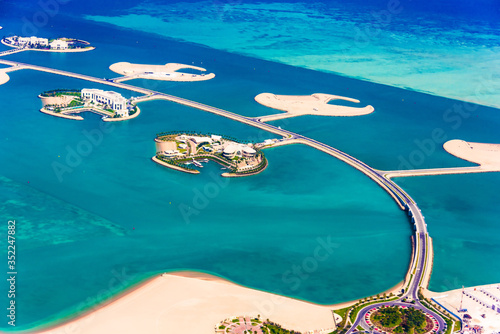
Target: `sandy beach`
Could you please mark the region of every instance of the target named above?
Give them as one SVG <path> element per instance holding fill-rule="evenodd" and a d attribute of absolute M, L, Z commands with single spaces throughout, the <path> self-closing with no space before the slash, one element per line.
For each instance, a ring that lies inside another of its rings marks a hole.
<path fill-rule="evenodd" d="M 249 316 L 254 317 L 260 315 L 262 319 L 267 319 L 280 324 L 285 328 L 293 329 L 303 332 L 311 330 L 332 329 L 334 325 L 331 309 L 326 306 L 322 306 L 243 287 L 217 277 L 206 274 L 191 272 L 179 272 L 174 274 L 163 274 L 147 282 L 121 297 L 106 305 L 69 322 L 37 333 L 63 334 L 69 331 L 83 334 L 136 333 L 139 328 L 141 333 L 180 333 L 213 334 L 215 325 L 224 319 L 235 316 Z"/>
<path fill-rule="evenodd" d="M 124 76 L 127 78 L 119 78 L 114 80 L 119 82 L 138 78 L 167 81 L 202 81 L 209 80 L 215 77 L 215 73 L 203 74 L 196 74 L 177 72 L 182 69 L 193 69 L 202 72 L 206 72 L 206 69 L 200 67 L 176 63 L 168 63 L 164 65 L 133 64 L 128 62 L 120 62 L 111 65 L 109 68 L 114 72 Z"/>
<path fill-rule="evenodd" d="M 372 113 L 375 109 L 370 105 L 359 108 L 328 104 L 330 101 L 341 100 L 357 103 L 361 101 L 351 98 L 326 94 L 317 93 L 307 96 L 277 95 L 269 93 L 263 93 L 255 96 L 255 101 L 265 106 L 275 109 L 285 111 L 285 113 L 259 117 L 261 121 L 265 122 L 285 118 L 306 115 L 337 116 L 358 116 Z"/>
<path fill-rule="evenodd" d="M 75 99 L 76 96 L 64 95 L 47 97 L 39 95 L 38 97 L 41 99 L 43 107 L 47 105 L 57 105 L 64 106 L 68 105 L 71 101 Z"/>
<path fill-rule="evenodd" d="M 4 69 L 3 69 L 1 70 L 0 71 L 0 85 L 4 84 L 10 80 L 10 78 L 8 74 L 4 71 Z"/>
<path fill-rule="evenodd" d="M 467 142 L 463 140 L 450 140 L 443 145 L 444 149 L 449 153 L 459 158 L 478 164 L 485 169 L 491 169 L 500 170 L 500 144 L 477 143 L 471 142 Z"/>

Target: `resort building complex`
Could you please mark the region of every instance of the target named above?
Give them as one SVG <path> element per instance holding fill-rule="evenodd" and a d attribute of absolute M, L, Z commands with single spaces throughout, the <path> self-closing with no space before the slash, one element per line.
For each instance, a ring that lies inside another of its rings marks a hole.
<path fill-rule="evenodd" d="M 40 38 L 33 36 L 31 37 L 18 37 L 17 40 L 17 44 L 22 47 L 30 45 L 33 46 L 38 46 L 36 45 L 44 46 L 48 46 L 49 42 L 47 38 Z M 15 40 L 16 39 L 12 40 L 15 41 Z M 16 37 L 15 35 L 14 38 Z"/>
<path fill-rule="evenodd" d="M 50 43 L 50 47 L 51 49 L 60 50 L 64 50 L 68 49 L 68 42 L 64 40 L 58 39 L 56 40 L 55 40 Z"/>
<path fill-rule="evenodd" d="M 97 89 L 82 89 L 81 98 L 86 102 L 96 103 L 102 104 L 108 107 L 118 114 L 119 116 L 124 117 L 129 115 L 127 107 L 127 100 L 121 94 L 111 91 L 105 91 Z"/>
<path fill-rule="evenodd" d="M 233 139 L 225 138 L 218 135 L 206 135 L 179 133 L 162 133 L 157 136 L 156 140 L 156 157 L 152 159 L 156 162 L 171 168 L 191 173 L 199 171 L 193 169 L 190 165 L 198 167 L 202 167 L 200 161 L 208 162 L 208 160 L 212 160 L 222 165 L 229 173 L 222 174 L 223 176 L 252 175 L 261 172 L 267 165 L 267 161 L 261 151 L 253 144 L 247 144 L 239 143 Z"/>
<path fill-rule="evenodd" d="M 75 52 L 82 51 L 87 51 L 95 48 L 90 46 L 88 42 L 76 39 L 66 38 L 53 39 L 41 38 L 35 36 L 27 37 L 13 36 L 2 38 L 2 44 L 15 48 L 20 49 L 29 49 L 60 52 L 62 50 Z"/>

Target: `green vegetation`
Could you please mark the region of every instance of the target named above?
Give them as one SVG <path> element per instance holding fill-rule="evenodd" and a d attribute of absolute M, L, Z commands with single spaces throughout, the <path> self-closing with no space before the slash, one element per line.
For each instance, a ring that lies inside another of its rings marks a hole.
<path fill-rule="evenodd" d="M 238 323 L 239 321 L 239 319 L 233 319 L 232 322 L 234 323 Z"/>
<path fill-rule="evenodd" d="M 397 307 L 384 307 L 373 316 L 374 321 L 379 321 L 382 326 L 388 328 L 396 327 L 397 326 L 401 324 L 402 320 L 402 315 L 400 309 Z"/>
<path fill-rule="evenodd" d="M 75 89 L 56 89 L 54 90 L 46 91 L 42 93 L 41 94 L 42 97 L 56 97 L 64 95 L 69 95 L 81 97 L 81 90 Z"/>
<path fill-rule="evenodd" d="M 380 301 L 363 302 L 363 300 L 362 300 L 354 305 L 353 304 L 352 310 L 350 314 L 350 319 L 353 324 L 356 319 L 357 315 L 361 309 L 369 305 L 376 304 L 382 302 L 379 300 Z M 382 301 L 392 301 L 398 299 L 398 297 L 394 297 Z"/>
<path fill-rule="evenodd" d="M 263 329 L 268 329 L 268 331 L 272 334 L 300 334 L 300 332 L 297 332 L 293 330 L 288 330 L 283 328 L 278 324 L 268 321 L 266 321 L 263 325 Z"/>
<path fill-rule="evenodd" d="M 395 333 L 407 333 L 411 334 L 416 333 L 422 333 L 426 332 L 427 324 L 427 318 L 421 310 L 411 307 L 403 309 L 395 306 L 391 307 L 383 307 L 372 315 L 372 320 L 377 327 L 381 327 L 388 331 Z"/>
<path fill-rule="evenodd" d="M 69 108 L 75 107 L 82 106 L 84 105 L 83 101 L 82 101 L 79 99 L 75 99 L 73 100 L 69 103 L 67 107 L 71 107 Z"/>

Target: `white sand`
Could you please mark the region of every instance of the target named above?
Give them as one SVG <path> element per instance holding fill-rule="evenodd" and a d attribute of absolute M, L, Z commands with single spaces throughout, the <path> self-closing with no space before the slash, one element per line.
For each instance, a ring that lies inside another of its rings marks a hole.
<path fill-rule="evenodd" d="M 500 329 L 500 313 L 490 307 L 494 304 L 498 304 L 500 308 L 500 303 L 482 292 L 481 289 L 500 299 L 500 293 L 499 284 L 490 285 L 480 286 L 465 288 L 465 292 L 473 296 L 483 302 L 485 305 L 482 304 L 465 295 L 462 297 L 462 289 L 459 289 L 438 293 L 427 291 L 425 295 L 433 298 L 452 312 L 463 318 L 464 312 L 459 313 L 460 306 L 462 302 L 462 308 L 467 309 L 465 313 L 471 316 L 472 318 L 470 325 L 478 325 L 484 327 L 484 334 L 488 334 L 497 333 Z M 485 319 L 480 315 L 485 314 Z"/>
<path fill-rule="evenodd" d="M 215 77 L 214 73 L 206 74 L 194 74 L 177 72 L 182 69 L 194 69 L 203 72 L 207 70 L 200 67 L 176 63 L 168 63 L 164 65 L 157 65 L 135 64 L 124 62 L 120 62 L 111 65 L 109 68 L 114 72 L 131 78 L 118 79 L 114 81 L 122 81 L 137 78 L 168 81 L 202 81 L 211 79 Z"/>
<path fill-rule="evenodd" d="M 263 122 L 289 117 L 293 117 L 303 115 L 341 116 L 354 116 L 365 115 L 373 112 L 374 108 L 370 105 L 359 108 L 328 104 L 329 101 L 336 100 L 343 100 L 358 103 L 361 101 L 354 99 L 340 96 L 316 93 L 309 96 L 296 96 L 278 95 L 267 93 L 263 93 L 256 96 L 255 100 L 259 103 L 268 107 L 279 110 L 286 111 L 286 113 L 259 117 Z"/>
<path fill-rule="evenodd" d="M 459 158 L 476 163 L 487 169 L 491 168 L 496 169 L 500 169 L 500 144 L 477 143 L 462 141 L 464 140 L 452 140 L 447 142 L 443 145 L 444 149 L 449 153 Z"/>
<path fill-rule="evenodd" d="M 215 325 L 226 318 L 243 315 L 252 317 L 259 315 L 264 319 L 268 318 L 286 328 L 302 331 L 334 328 L 333 318 L 330 308 L 243 287 L 209 275 L 196 273 L 178 273 L 161 275 L 109 304 L 68 323 L 39 333 L 60 333 L 101 334 L 118 333 L 122 334 L 159 333 L 213 334 Z"/>
<path fill-rule="evenodd" d="M 4 69 L 3 69 L 1 70 L 0 71 L 0 85 L 1 85 L 9 81 L 10 79 L 9 75 L 4 71 Z"/>

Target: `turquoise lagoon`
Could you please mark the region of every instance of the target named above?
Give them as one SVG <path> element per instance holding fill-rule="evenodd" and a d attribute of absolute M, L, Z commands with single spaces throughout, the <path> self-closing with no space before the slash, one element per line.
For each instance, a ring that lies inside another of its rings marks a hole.
<path fill-rule="evenodd" d="M 209 272 L 247 286 L 324 304 L 340 302 L 379 293 L 397 284 L 404 277 L 409 262 L 411 227 L 405 216 L 386 193 L 364 175 L 337 160 L 311 148 L 293 145 L 265 151 L 271 165 L 262 174 L 249 178 L 225 180 L 219 177 L 220 166 L 210 163 L 196 176 L 174 172 L 153 163 L 155 133 L 170 130 L 191 130 L 223 133 L 244 140 L 261 141 L 274 135 L 219 117 L 164 101 L 140 103 L 142 113 L 136 120 L 106 126 L 97 116 L 89 113 L 81 123 L 55 118 L 39 113 L 40 102 L 36 96 L 42 91 L 62 87 L 76 88 L 105 86 L 33 71 L 11 72 L 11 81 L 0 87 L 0 159 L 1 217 L 17 220 L 18 282 L 18 329 L 29 328 L 75 314 L 159 272 L 187 269 Z M 50 27 L 40 28 L 40 36 L 72 36 L 75 31 L 98 48 L 94 51 L 80 54 L 20 53 L 6 58 L 107 78 L 118 76 L 107 68 L 113 62 L 157 63 L 178 62 L 203 66 L 218 76 L 212 81 L 197 83 L 175 83 L 134 80 L 129 83 L 184 97 L 249 116 L 275 113 L 252 100 L 259 93 L 295 94 L 330 93 L 358 98 L 363 105 L 372 104 L 377 111 L 369 116 L 346 118 L 301 117 L 273 123 L 327 143 L 381 169 L 465 166 L 470 164 L 444 153 L 439 140 L 427 152 L 418 143 L 427 143 L 434 129 L 442 129 L 447 139 L 459 138 L 472 141 L 498 142 L 498 110 L 410 91 L 230 53 L 128 29 L 120 29 L 59 14 Z M 402 179 L 397 180 L 419 203 L 427 219 L 436 254 L 431 289 L 441 291 L 466 285 L 499 282 L 500 271 L 486 262 L 498 263 L 498 232 L 497 188 L 498 174 Z M 297 284 L 288 273 L 293 266 L 301 266 L 322 240 L 332 240 L 333 253 Z M 4 31 L 21 31 L 21 21 L 3 17 Z M 421 163 L 405 166 L 400 157 L 410 162 L 412 152 L 421 150 L 425 156 Z M 466 117 L 456 111 L 446 120 L 443 115 L 457 106 L 468 112 Z M 473 270 L 461 275 L 465 261 L 477 263 Z M 467 233 L 475 222 L 485 230 Z M 72 169 L 57 173 L 54 168 L 63 164 Z M 127 97 L 137 94 L 119 90 Z M 83 151 L 76 159 L 72 151 Z M 460 193 L 478 195 L 462 197 Z"/>

